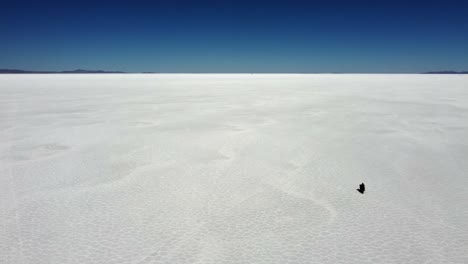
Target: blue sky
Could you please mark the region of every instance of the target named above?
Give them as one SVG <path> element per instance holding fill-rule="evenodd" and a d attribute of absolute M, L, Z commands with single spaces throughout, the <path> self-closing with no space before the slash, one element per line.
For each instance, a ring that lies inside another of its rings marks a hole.
<path fill-rule="evenodd" d="M 468 70 L 468 1 L 267 1 L 153 1 L 149 2 L 131 1 L 132 3 L 80 1 L 67 2 L 41 1 L 13 3 L 3 3 L 0 12 L 0 68 L 10 68 L 34 70 L 70 70 L 79 68 L 129 71 L 134 72 L 148 71 L 163 72 L 419 72 L 435 70 Z"/>

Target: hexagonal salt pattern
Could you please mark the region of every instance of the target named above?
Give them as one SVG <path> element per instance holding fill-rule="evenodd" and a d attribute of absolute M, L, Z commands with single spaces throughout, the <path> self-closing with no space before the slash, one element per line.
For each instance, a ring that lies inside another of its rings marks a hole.
<path fill-rule="evenodd" d="M 153 263 L 468 263 L 468 76 L 411 75 L 117 75 L 0 75 L 0 264 L 119 263 L 139 264 Z M 368 189 L 362 195 L 355 190 L 362 181 Z"/>

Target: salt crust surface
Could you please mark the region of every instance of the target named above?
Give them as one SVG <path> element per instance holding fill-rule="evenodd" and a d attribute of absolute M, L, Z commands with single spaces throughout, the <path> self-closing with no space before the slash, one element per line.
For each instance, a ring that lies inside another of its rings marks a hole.
<path fill-rule="evenodd" d="M 468 263 L 468 76 L 453 75 L 183 75 L 112 74 L 108 75 L 0 75 L 0 263 L 135 263 Z M 355 190 L 361 182 L 366 182 L 367 190 L 363 196 Z"/>

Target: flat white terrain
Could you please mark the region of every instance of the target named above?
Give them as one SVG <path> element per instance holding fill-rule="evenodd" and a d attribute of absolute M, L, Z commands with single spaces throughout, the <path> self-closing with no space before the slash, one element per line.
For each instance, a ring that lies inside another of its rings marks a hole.
<path fill-rule="evenodd" d="M 159 74 L 54 75 L 0 75 L 0 264 L 142 263 L 468 263 L 468 75 L 201 75 Z M 362 195 L 355 190 L 362 181 L 368 189 Z"/>

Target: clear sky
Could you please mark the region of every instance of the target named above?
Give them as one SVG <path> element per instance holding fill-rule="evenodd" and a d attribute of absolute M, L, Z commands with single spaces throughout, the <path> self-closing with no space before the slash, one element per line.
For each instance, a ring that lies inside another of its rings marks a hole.
<path fill-rule="evenodd" d="M 145 71 L 166 72 L 419 72 L 435 70 L 468 70 L 468 0 L 428 1 L 316 1 L 220 1 L 127 1 L 125 2 L 84 1 L 2 1 L 0 8 L 0 68 L 35 70 L 57 70 L 90 69 L 117 70 L 135 72 Z"/>

